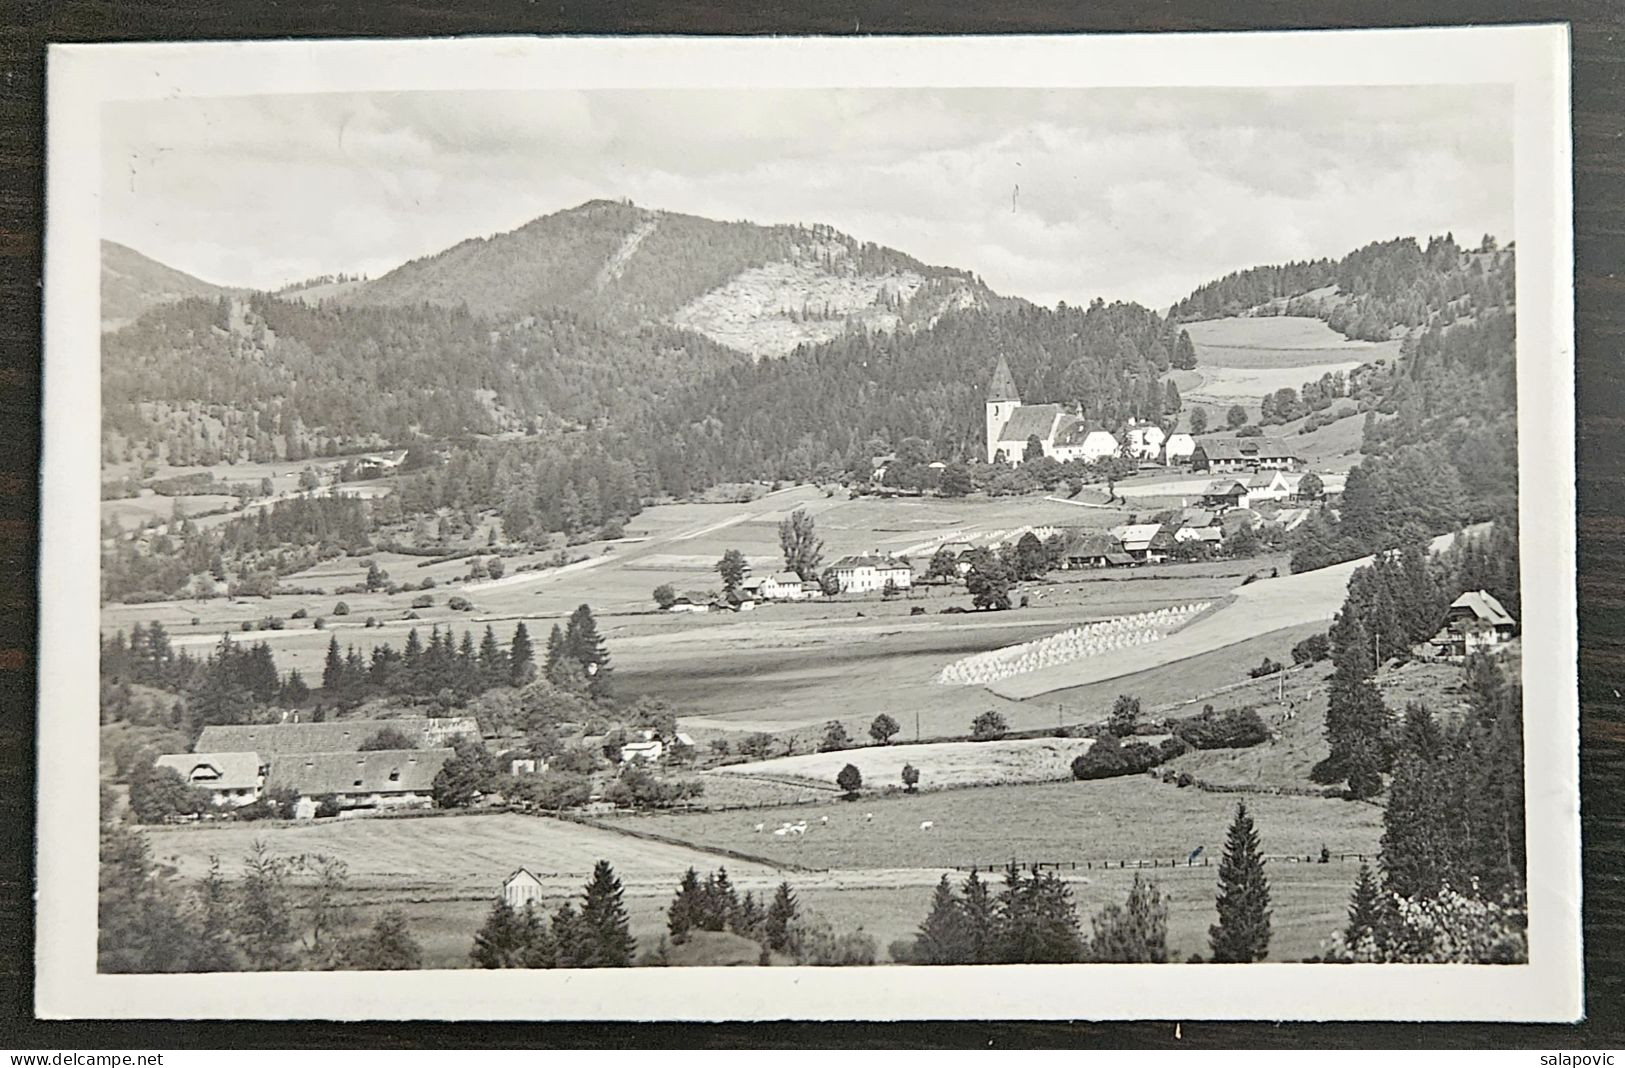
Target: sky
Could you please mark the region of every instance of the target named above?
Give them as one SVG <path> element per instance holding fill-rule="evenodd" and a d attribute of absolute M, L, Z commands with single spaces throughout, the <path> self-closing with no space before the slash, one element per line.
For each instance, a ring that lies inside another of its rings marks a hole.
<path fill-rule="evenodd" d="M 103 109 L 102 235 L 212 283 L 268 289 L 326 273 L 379 275 L 403 262 L 597 198 L 629 198 L 640 206 L 759 223 L 824 223 L 931 263 L 975 271 L 996 291 L 1047 304 L 1124 299 L 1162 309 L 1207 281 L 1250 266 L 1342 254 L 1375 240 L 1451 232 L 1466 245 L 1487 233 L 1514 240 L 1511 90 L 1503 85 L 1255 89 L 506 91 L 288 95 L 111 103 Z"/>

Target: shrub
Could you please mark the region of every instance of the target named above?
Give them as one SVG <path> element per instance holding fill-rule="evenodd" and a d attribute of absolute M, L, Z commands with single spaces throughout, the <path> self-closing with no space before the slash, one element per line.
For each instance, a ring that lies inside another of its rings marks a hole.
<path fill-rule="evenodd" d="M 1113 735 L 1105 734 L 1084 754 L 1074 760 L 1071 768 L 1076 780 L 1090 780 L 1143 773 L 1161 763 L 1164 758 L 1160 748 L 1138 742 L 1122 747 Z"/>
<path fill-rule="evenodd" d="M 1269 731 L 1255 709 L 1248 707 L 1215 714 L 1208 705 L 1201 715 L 1182 722 L 1177 729 L 1177 737 L 1194 749 L 1243 748 L 1257 745 L 1267 740 Z"/>
<path fill-rule="evenodd" d="M 364 627 L 369 629 L 378 627 L 379 623 L 376 617 L 368 616 L 365 622 Z"/>
<path fill-rule="evenodd" d="M 351 610 L 345 601 L 339 601 L 335 606 L 332 614 L 336 616 L 347 616 Z"/>
<path fill-rule="evenodd" d="M 413 599 L 411 603 L 411 608 L 418 609 L 430 607 L 433 603 L 433 599 L 432 595 L 422 594 Z"/>
<path fill-rule="evenodd" d="M 1284 670 L 1284 665 L 1266 656 L 1257 667 L 1249 670 L 1249 676 L 1253 678 L 1259 678 L 1268 676 Z"/>
<path fill-rule="evenodd" d="M 837 784 L 845 793 L 848 798 L 855 797 L 862 785 L 862 778 L 860 770 L 853 764 L 848 763 L 839 772 L 836 779 Z"/>
<path fill-rule="evenodd" d="M 677 594 L 672 584 L 661 584 L 653 589 L 653 598 L 658 607 L 662 609 L 670 608 L 677 601 Z"/>
<path fill-rule="evenodd" d="M 317 617 L 313 622 L 314 629 L 325 629 L 325 619 L 322 617 Z"/>
<path fill-rule="evenodd" d="M 447 603 L 448 608 L 454 611 L 468 611 L 472 610 L 472 604 L 465 598 L 461 596 L 452 596 Z"/>
<path fill-rule="evenodd" d="M 1330 649 L 1328 635 L 1323 633 L 1311 636 L 1296 644 L 1292 650 L 1292 656 L 1295 664 L 1313 663 L 1326 659 L 1330 656 Z"/>
<path fill-rule="evenodd" d="M 972 736 L 974 740 L 996 740 L 1005 736 L 1008 732 L 1008 724 L 1002 714 L 995 710 L 990 710 L 977 716 L 972 722 Z"/>
<path fill-rule="evenodd" d="M 1263 428 L 1257 425 L 1243 426 L 1235 430 L 1235 437 L 1240 438 L 1255 437 L 1259 437 L 1263 436 Z"/>
<path fill-rule="evenodd" d="M 317 807 L 315 813 L 315 818 L 329 818 L 338 816 L 341 810 L 337 797 L 332 794 L 327 794 L 318 799 Z"/>
<path fill-rule="evenodd" d="M 291 618 L 296 619 L 302 619 L 307 618 L 308 613 L 306 608 L 301 607 L 291 613 Z"/>

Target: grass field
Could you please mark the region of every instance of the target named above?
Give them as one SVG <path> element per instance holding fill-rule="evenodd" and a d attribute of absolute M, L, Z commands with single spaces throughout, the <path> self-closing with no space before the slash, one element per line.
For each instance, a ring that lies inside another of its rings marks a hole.
<path fill-rule="evenodd" d="M 1070 777 L 1071 761 L 1089 751 L 1093 738 L 1035 738 L 980 742 L 947 742 L 861 747 L 824 753 L 812 753 L 722 767 L 706 775 L 707 781 L 736 776 L 769 776 L 793 778 L 831 785 L 846 764 L 857 766 L 866 784 L 900 784 L 903 765 L 910 764 L 922 771 L 922 782 L 929 786 L 962 786 L 1051 781 Z"/>
<path fill-rule="evenodd" d="M 802 837 L 779 838 L 752 830 L 761 819 L 750 812 L 703 812 L 613 817 L 602 824 L 652 830 L 676 840 L 735 849 L 772 860 L 837 870 L 901 867 L 918 869 L 1033 861 L 1093 862 L 1182 858 L 1199 845 L 1217 856 L 1237 798 L 1164 784 L 1147 775 L 1105 780 L 987 787 L 906 795 L 864 796 L 854 803 L 837 800 L 773 811 L 774 820 L 808 820 L 810 830 Z M 1382 811 L 1374 806 L 1315 797 L 1248 796 L 1266 853 L 1306 854 L 1327 845 L 1333 850 L 1375 852 Z M 928 832 L 918 828 L 927 819 L 936 825 Z"/>

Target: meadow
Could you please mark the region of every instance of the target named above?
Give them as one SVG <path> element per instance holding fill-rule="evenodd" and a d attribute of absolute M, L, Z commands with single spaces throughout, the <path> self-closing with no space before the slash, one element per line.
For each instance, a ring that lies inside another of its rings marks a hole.
<path fill-rule="evenodd" d="M 707 784 L 717 779 L 744 776 L 785 777 L 831 785 L 847 763 L 858 768 L 864 782 L 874 786 L 900 784 L 904 765 L 931 769 L 928 786 L 953 787 L 993 784 L 1052 781 L 1071 777 L 1071 762 L 1088 751 L 1094 740 L 1089 738 L 1032 738 L 979 742 L 945 742 L 891 745 L 867 745 L 850 749 L 774 758 L 718 768 L 705 776 Z"/>

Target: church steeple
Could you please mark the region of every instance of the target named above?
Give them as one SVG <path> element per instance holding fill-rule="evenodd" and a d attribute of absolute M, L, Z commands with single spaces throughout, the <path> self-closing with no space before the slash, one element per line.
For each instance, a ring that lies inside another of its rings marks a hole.
<path fill-rule="evenodd" d="M 1004 402 L 1020 403 L 1020 398 L 1005 356 L 1000 354 L 992 379 L 989 385 L 986 401 L 990 404 Z"/>
<path fill-rule="evenodd" d="M 998 359 L 985 402 L 986 422 L 986 460 L 993 463 L 1000 455 L 999 442 L 1004 427 L 1021 403 L 1008 363 L 1002 354 Z"/>

